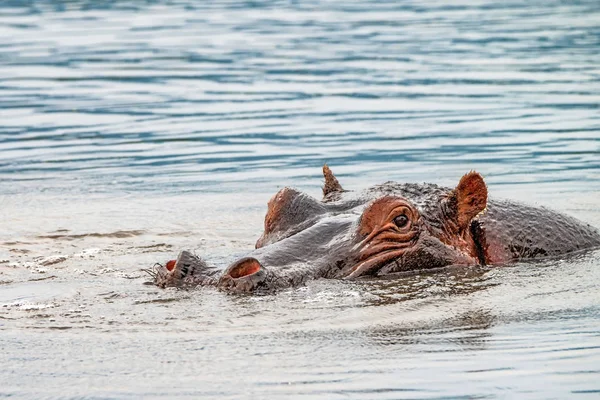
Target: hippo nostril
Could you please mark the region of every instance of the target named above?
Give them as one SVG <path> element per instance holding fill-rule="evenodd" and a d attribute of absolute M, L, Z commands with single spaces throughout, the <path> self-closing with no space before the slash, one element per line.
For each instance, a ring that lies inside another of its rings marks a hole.
<path fill-rule="evenodd" d="M 248 257 L 249 258 L 244 258 L 238 261 L 229 268 L 226 273 L 228 275 L 232 278 L 236 279 L 248 276 L 256 273 L 260 271 L 262 267 L 259 261 L 254 258 Z"/>
<path fill-rule="evenodd" d="M 166 263 L 166 267 L 168 271 L 173 271 L 173 268 L 174 270 L 176 264 L 176 260 L 171 260 Z"/>
<path fill-rule="evenodd" d="M 241 293 L 245 292 L 248 293 L 264 285 L 267 278 L 267 272 L 257 259 L 252 257 L 248 257 L 240 260 L 231 265 L 220 278 L 217 286 L 227 291 Z"/>

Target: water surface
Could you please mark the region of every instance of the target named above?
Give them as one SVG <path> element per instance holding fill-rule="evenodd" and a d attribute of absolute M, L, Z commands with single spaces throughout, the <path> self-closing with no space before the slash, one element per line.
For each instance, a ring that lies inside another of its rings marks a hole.
<path fill-rule="evenodd" d="M 0 398 L 338 398 L 375 399 L 418 398 L 596 398 L 600 393 L 600 252 L 503 268 L 467 268 L 373 282 L 318 281 L 268 297 L 229 296 L 210 289 L 183 291 L 150 287 L 141 269 L 175 257 L 180 249 L 191 249 L 213 261 L 231 260 L 250 250 L 261 233 L 266 202 L 279 188 L 290 184 L 319 198 L 322 164 L 328 162 L 346 189 L 358 189 L 388 180 L 440 183 L 451 187 L 471 168 L 483 173 L 491 194 L 554 208 L 600 227 L 600 4 L 596 1 L 560 2 L 428 1 L 424 2 L 344 1 L 273 2 L 113 1 L 8 1 L 0 3 L 0 361 Z"/>

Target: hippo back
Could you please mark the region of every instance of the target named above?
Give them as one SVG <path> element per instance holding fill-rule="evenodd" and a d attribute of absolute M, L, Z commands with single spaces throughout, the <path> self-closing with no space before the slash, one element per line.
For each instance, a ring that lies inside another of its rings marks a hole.
<path fill-rule="evenodd" d="M 590 225 L 571 217 L 543 207 L 534 207 L 508 200 L 489 200 L 486 211 L 478 218 L 485 235 L 489 263 L 494 263 L 520 259 L 526 259 L 557 256 L 580 250 L 600 247 L 600 233 Z"/>

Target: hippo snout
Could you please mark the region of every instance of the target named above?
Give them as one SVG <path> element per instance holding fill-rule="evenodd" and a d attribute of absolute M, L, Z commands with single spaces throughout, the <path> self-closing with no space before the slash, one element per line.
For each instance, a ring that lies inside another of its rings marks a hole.
<path fill-rule="evenodd" d="M 257 259 L 252 257 L 246 257 L 235 262 L 225 270 L 218 283 L 218 287 L 233 292 L 251 292 L 262 285 L 266 281 L 267 275 L 267 271 Z"/>

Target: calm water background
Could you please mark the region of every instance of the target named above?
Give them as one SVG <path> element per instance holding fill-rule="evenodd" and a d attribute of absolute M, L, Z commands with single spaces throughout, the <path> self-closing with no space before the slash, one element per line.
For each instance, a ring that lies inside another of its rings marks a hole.
<path fill-rule="evenodd" d="M 205 289 L 195 291 L 159 290 L 146 284 L 141 268 L 173 258 L 180 249 L 192 249 L 212 261 L 230 260 L 249 250 L 261 232 L 266 202 L 281 186 L 292 185 L 319 197 L 321 164 L 328 162 L 346 188 L 356 189 L 385 181 L 430 181 L 451 186 L 471 168 L 484 174 L 491 194 L 555 208 L 600 227 L 600 3 L 596 1 L 427 1 L 394 3 L 379 1 L 236 2 L 150 1 L 5 1 L 0 9 L 0 398 L 324 398 L 390 399 L 401 398 L 592 398 L 600 396 L 600 253 L 507 268 L 454 270 L 384 282 L 358 283 L 320 281 L 268 297 L 235 297 Z"/>

